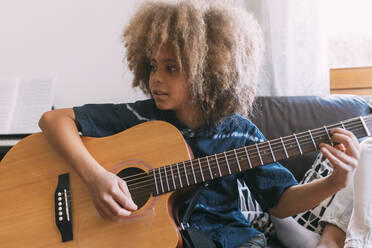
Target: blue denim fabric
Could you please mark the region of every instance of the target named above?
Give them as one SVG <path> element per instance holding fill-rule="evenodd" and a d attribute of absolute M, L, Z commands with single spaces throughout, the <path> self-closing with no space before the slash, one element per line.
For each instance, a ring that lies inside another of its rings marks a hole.
<path fill-rule="evenodd" d="M 261 233 L 255 236 L 250 240 L 238 246 L 237 248 L 265 248 L 267 247 L 267 243 L 266 240 L 265 235 Z"/>
<path fill-rule="evenodd" d="M 277 204 L 284 190 L 298 183 L 290 172 L 277 162 L 234 175 L 230 175 L 213 181 L 202 192 L 199 199 L 192 212 L 190 224 L 202 230 L 212 239 L 224 247 L 235 247 L 257 235 L 258 231 L 251 227 L 250 222 L 241 214 L 238 193 L 237 180 L 244 180 L 255 198 L 265 212 Z M 162 111 L 157 109 L 153 99 L 126 104 L 90 104 L 74 108 L 75 115 L 82 128 L 82 135 L 97 137 L 108 136 L 149 120 L 161 120 L 169 122 L 178 128 L 193 151 L 195 158 L 201 157 L 264 141 L 263 136 L 255 125 L 247 119 L 238 115 L 233 115 L 224 119 L 219 125 L 205 125 L 194 131 L 179 123 L 170 111 Z M 179 214 L 181 219 L 187 207 L 188 199 L 180 208 Z"/>

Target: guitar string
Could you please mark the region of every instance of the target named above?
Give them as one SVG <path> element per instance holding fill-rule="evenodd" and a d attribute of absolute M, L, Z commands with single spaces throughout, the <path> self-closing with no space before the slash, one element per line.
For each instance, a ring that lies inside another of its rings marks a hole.
<path fill-rule="evenodd" d="M 289 136 L 283 137 L 282 138 L 285 144 L 287 141 L 294 141 L 294 142 L 286 144 L 286 150 L 296 149 L 295 150 L 299 149 L 296 140 L 293 135 Z M 311 143 L 313 143 L 311 138 L 309 135 L 308 131 L 296 134 L 297 139 L 304 145 Z M 283 151 L 283 143 L 280 138 L 273 140 L 271 140 L 270 144 L 272 148 L 273 152 Z M 261 152 L 259 152 L 265 155 L 265 151 L 271 153 L 267 141 L 262 143 L 257 143 Z M 141 175 L 149 175 L 145 172 L 144 172 L 133 175 L 121 178 L 127 181 L 131 181 L 127 179 L 133 177 L 137 177 L 135 180 L 139 179 L 137 176 Z M 258 154 L 257 149 L 253 144 L 254 147 L 248 148 L 246 149 L 248 153 L 256 155 Z M 311 133 L 315 133 L 315 136 L 313 135 L 314 140 L 324 137 L 327 138 L 326 134 L 322 128 L 322 135 L 318 136 L 316 132 Z M 245 147 L 241 147 L 235 149 L 239 155 L 245 155 Z M 232 155 L 232 159 L 236 157 L 235 154 L 231 154 L 232 150 L 227 153 L 227 157 Z M 354 125 L 349 125 L 347 126 L 350 130 L 351 126 L 355 127 L 359 127 L 359 124 Z M 224 154 L 218 153 L 216 157 L 220 156 L 224 157 Z M 164 167 L 168 167 L 182 163 L 183 162 L 178 162 L 180 163 L 170 165 Z M 189 159 L 188 161 L 182 161 L 186 163 L 191 163 Z M 204 158 L 213 156 L 215 154 L 204 157 Z M 312 141 L 310 142 L 303 143 L 303 141 Z M 172 175 L 168 173 L 167 176 Z M 252 158 L 257 158 L 256 156 Z M 279 149 L 275 148 L 279 147 Z M 275 141 L 277 140 L 280 142 Z M 261 145 L 261 150 L 260 148 Z"/>
<path fill-rule="evenodd" d="M 131 192 L 137 196 L 148 196 L 148 195 L 156 193 L 155 191 L 154 193 L 154 186 L 155 184 L 153 180 L 151 180 L 146 184 L 141 186 L 137 186 L 134 188 L 130 187 L 133 185 L 128 186 L 128 188 Z M 170 190 L 167 190 L 165 187 L 164 191 L 160 190 L 159 191 L 155 196 L 158 195 L 174 191 L 181 188 L 175 188 L 172 186 Z M 189 183 L 191 184 L 186 187 L 190 186 L 197 185 L 194 183 Z M 212 179 L 209 179 L 205 181 L 208 181 Z M 152 176 L 151 179 L 153 179 Z M 185 188 L 186 186 L 186 185 L 184 186 Z M 163 181 L 164 183 L 164 178 Z M 150 179 L 150 175 L 149 178 Z M 200 181 L 199 183 L 201 183 Z M 180 186 L 179 184 L 178 186 Z"/>
<path fill-rule="evenodd" d="M 152 179 L 153 178 L 149 175 L 148 177 L 143 177 L 148 179 L 150 180 L 147 180 L 150 184 L 146 184 L 141 186 L 137 186 L 135 188 L 129 189 L 131 190 L 135 190 L 141 188 L 150 186 L 153 187 L 155 183 L 154 182 Z M 173 186 L 169 188 L 173 188 L 170 190 L 163 190 L 162 194 L 163 193 L 164 193 L 178 189 L 176 184 L 176 188 Z M 203 169 L 207 169 L 207 173 L 208 173 L 208 169 L 209 168 L 206 167 L 202 168 L 202 170 L 205 174 L 205 170 Z M 138 183 L 137 184 L 147 183 L 146 182 L 146 180 Z M 201 173 L 200 171 L 195 169 L 196 172 L 197 170 L 197 173 Z M 191 185 L 195 185 L 195 183 L 191 183 Z M 129 186 L 133 186 L 135 184 L 132 184 Z M 208 181 L 212 179 L 209 179 L 205 181 Z M 189 173 L 188 174 L 187 172 L 188 176 L 190 176 Z M 161 180 L 164 181 L 165 179 Z M 137 190 L 136 194 L 138 192 Z M 187 176 L 186 174 L 185 177 Z M 235 163 L 234 165 L 236 165 Z M 189 184 L 188 186 L 190 186 Z"/>
<path fill-rule="evenodd" d="M 180 189 L 181 188 L 175 188 L 172 186 L 170 190 L 166 189 L 166 188 L 163 190 L 159 190 L 159 192 L 154 192 L 155 188 L 154 186 L 155 184 L 153 180 L 149 180 L 147 184 L 140 186 L 136 186 L 135 188 L 129 187 L 128 188 L 132 193 L 133 195 L 140 196 L 149 196 L 151 193 L 154 197 L 155 196 L 170 192 Z M 197 185 L 194 183 L 191 184 L 186 187 L 195 185 Z M 186 185 L 184 186 L 185 188 L 186 186 Z M 163 181 L 164 183 L 164 178 Z M 210 180 L 205 180 L 208 181 Z M 179 184 L 178 187 L 180 186 Z"/>
<path fill-rule="evenodd" d="M 161 191 L 165 192 L 165 191 L 175 190 L 182 185 L 183 188 L 183 185 L 181 184 L 182 178 L 181 176 L 181 181 L 178 177 L 174 178 L 172 176 L 173 182 L 173 187 L 171 183 L 169 188 L 169 179 L 165 177 L 164 176 L 164 180 L 162 179 L 162 182 L 166 183 L 167 181 L 168 189 L 166 187 L 164 191 L 164 189 L 163 186 Z M 150 183 L 151 186 L 154 186 L 155 183 L 151 176 L 147 176 L 145 181 L 141 181 L 138 183 L 130 183 L 130 186 L 128 187 L 136 187 L 135 189 L 141 188 L 142 187 L 146 187 L 148 186 L 147 183 Z M 208 169 L 205 165 L 204 167 L 204 162 L 202 162 L 203 166 L 203 169 L 202 167 L 200 171 L 199 168 L 195 169 L 196 173 L 197 176 L 199 172 L 208 175 Z M 186 177 L 190 177 L 190 173 L 185 172 L 187 173 L 183 176 L 186 178 Z M 232 161 L 235 163 L 231 164 L 236 167 L 237 165 L 235 161 Z M 214 167 L 215 169 L 214 163 L 212 163 L 212 167 Z M 177 186 L 175 182 L 175 181 L 179 181 L 180 183 L 177 182 Z M 141 186 L 137 186 L 140 184 L 145 184 Z M 213 178 L 213 177 L 209 179 L 206 180 L 214 179 Z M 159 191 L 160 190 L 157 190 L 157 194 Z M 196 177 L 194 179 L 196 182 Z M 166 174 L 164 173 L 163 173 L 164 175 Z M 166 181 L 165 182 L 164 181 L 165 179 Z M 200 177 L 199 175 L 198 178 Z"/>
<path fill-rule="evenodd" d="M 154 192 L 153 191 L 153 187 L 154 183 L 140 187 L 138 187 L 132 190 L 136 190 L 136 189 L 150 186 L 151 188 L 140 191 L 138 191 L 138 190 L 133 193 L 137 196 L 139 195 L 143 195 L 147 196 L 152 193 L 156 193 Z M 166 193 L 177 189 L 178 188 L 175 188 L 169 191 L 165 191 L 159 193 L 161 194 Z"/>
<path fill-rule="evenodd" d="M 259 158 L 262 154 L 263 156 L 267 155 L 271 155 L 271 150 L 267 149 L 269 145 L 265 145 L 261 150 L 259 155 L 256 148 L 252 148 L 251 150 L 246 150 L 251 152 L 250 157 L 251 159 Z M 284 150 L 281 142 L 279 143 L 271 143 L 271 145 L 273 153 Z M 150 177 L 150 175 L 144 172 L 143 173 L 139 173 L 133 176 L 146 175 L 145 177 L 141 178 L 138 177 L 133 180 L 129 180 L 125 177 L 123 178 L 127 183 L 133 181 L 137 181 L 141 179 Z M 297 136 L 298 140 L 304 145 L 302 146 L 313 143 L 313 139 L 305 139 L 305 141 L 311 141 L 309 142 L 303 143 L 303 139 L 300 139 L 305 136 Z M 245 151 L 245 147 L 241 148 L 239 148 L 235 149 L 237 154 L 242 155 L 246 155 Z M 210 165 L 212 165 L 214 170 L 216 168 L 215 166 L 217 163 L 213 157 L 213 161 L 212 158 L 209 164 Z M 230 153 L 226 153 L 227 157 L 230 157 L 227 162 L 231 159 L 232 159 L 236 158 L 235 154 L 231 154 L 231 151 Z M 165 180 L 168 176 L 171 177 L 171 173 L 164 173 L 159 172 L 166 178 L 164 178 Z M 196 170 L 196 172 L 201 173 L 200 169 L 199 171 L 199 166 L 196 165 L 194 169 L 194 174 Z M 186 166 L 191 168 L 192 164 L 191 160 L 183 162 L 188 163 Z M 321 136 L 313 136 L 314 139 L 325 137 L 327 140 L 328 136 L 323 135 Z M 287 150 L 296 150 L 300 148 L 296 147 L 288 147 Z M 219 156 L 222 156 L 223 159 L 224 157 L 224 153 L 216 154 L 217 156 L 217 159 L 222 159 L 218 157 Z M 200 162 L 204 164 L 207 162 L 206 157 L 210 157 L 215 156 L 213 155 L 211 156 L 206 156 L 204 161 L 199 160 L 201 161 Z M 280 145 L 280 149 L 273 148 L 275 144 Z M 207 173 L 209 168 L 209 167 L 203 165 L 204 169 L 202 171 L 207 168 Z M 173 166 L 171 165 L 167 166 L 169 171 L 170 170 L 171 170 L 170 166 Z M 306 137 L 309 135 L 306 131 L 305 135 L 307 133 Z M 176 166 L 179 166 L 180 163 L 177 163 Z M 295 144 L 297 145 L 298 144 L 294 142 L 291 144 Z M 294 138 L 290 138 L 291 141 Z M 194 160 L 194 162 L 198 163 L 198 162 Z M 174 174 L 178 174 L 178 170 L 177 172 Z M 350 124 L 348 127 L 350 128 Z M 267 152 L 266 154 L 264 153 Z M 185 168 L 180 168 L 183 169 Z"/>
<path fill-rule="evenodd" d="M 210 167 L 208 167 L 204 165 L 206 161 L 201 161 L 202 165 L 202 170 L 199 170 L 199 166 L 195 166 L 197 167 L 193 170 L 197 172 L 195 173 L 200 173 L 204 172 L 205 174 L 205 169 L 207 169 L 207 173 L 209 168 Z M 150 175 L 146 174 L 146 177 L 142 177 L 145 178 L 150 179 Z M 217 164 L 212 162 L 210 165 L 213 164 L 211 165 L 215 167 L 213 168 L 217 168 L 213 165 L 215 165 Z M 142 178 L 137 178 L 133 181 L 137 181 L 141 179 Z M 186 176 L 190 176 L 190 173 L 188 173 L 184 175 Z M 311 142 L 307 142 L 306 144 L 312 143 L 312 142 L 313 141 L 309 139 Z M 130 186 L 136 185 L 129 182 Z M 257 158 L 257 156 L 251 156 L 251 158 Z M 234 161 L 233 161 L 235 166 L 238 164 Z M 191 166 L 191 162 L 190 161 L 190 166 L 187 167 L 189 167 Z M 254 155 L 258 154 L 259 153 L 255 153 Z M 165 176 L 165 173 L 161 173 L 164 175 Z M 228 162 L 231 158 L 231 156 L 229 160 L 228 158 Z M 233 158 L 236 158 L 235 155 Z M 170 176 L 169 172 L 168 175 L 169 176 Z M 174 184 L 173 187 L 171 188 L 174 188 Z M 174 173 L 177 174 L 177 173 L 178 172 Z M 164 178 L 166 180 L 168 179 Z M 139 182 L 142 183 L 144 182 Z M 268 151 L 267 149 L 266 151 Z M 275 151 L 277 151 L 276 149 Z M 163 181 L 165 180 L 161 180 Z M 152 183 L 151 185 L 153 185 Z"/>
<path fill-rule="evenodd" d="M 152 193 L 154 193 L 153 191 L 154 181 L 151 181 L 153 182 L 149 184 L 144 186 L 131 189 L 129 190 L 137 190 L 136 193 L 135 191 L 136 196 L 142 196 L 140 195 L 147 197 Z M 362 130 L 358 129 L 359 130 L 354 131 L 354 133 L 357 131 L 361 131 L 363 137 L 365 133 L 364 125 L 362 125 Z M 369 125 L 372 124 L 372 119 L 367 118 L 368 119 L 364 121 Z M 146 190 L 138 191 L 137 189 L 139 188 L 143 188 L 144 187 L 151 187 L 150 189 Z M 341 124 L 334 124 L 330 126 L 327 126 L 327 128 L 331 128 L 331 127 L 336 125 L 338 126 Z M 321 128 L 318 128 L 313 130 L 312 134 L 314 134 L 316 130 L 320 129 L 323 130 L 325 130 Z M 128 189 L 129 188 L 134 184 L 129 183 L 128 185 Z M 344 124 L 346 128 L 346 126 L 348 127 L 352 126 L 345 123 Z M 284 138 L 290 137 L 292 136 L 285 136 L 287 137 L 282 137 L 282 138 L 284 142 Z M 146 173 L 147 176 L 142 178 L 147 178 L 151 176 L 147 174 Z M 275 143 L 282 147 L 281 142 L 279 143 Z M 186 176 L 190 176 L 190 173 L 187 173 Z M 312 143 L 312 139 L 310 143 L 309 141 L 307 144 Z M 323 135 L 320 136 L 316 136 L 319 137 L 323 137 Z M 162 194 L 167 192 L 163 192 L 159 194 Z M 329 138 L 325 136 L 324 134 L 325 138 Z M 308 133 L 306 132 L 301 132 L 304 133 Z M 139 178 L 135 179 L 138 180 L 139 180 Z M 138 175 L 141 174 L 140 172 Z M 316 139 L 315 136 L 314 139 Z M 273 143 L 270 144 L 273 145 Z M 192 166 L 187 166 L 190 167 Z"/>

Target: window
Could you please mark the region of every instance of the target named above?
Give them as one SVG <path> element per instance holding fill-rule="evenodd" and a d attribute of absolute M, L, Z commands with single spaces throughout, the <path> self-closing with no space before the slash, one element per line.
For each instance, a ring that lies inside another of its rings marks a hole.
<path fill-rule="evenodd" d="M 326 14 L 328 39 L 330 67 L 330 93 L 339 94 L 372 95 L 372 16 L 370 13 L 372 9 L 372 1 L 368 0 L 328 0 L 324 2 Z"/>
<path fill-rule="evenodd" d="M 351 67 L 359 67 L 372 66 L 372 17 L 371 13 L 372 7 L 372 1 L 368 0 L 356 0 L 352 1 L 348 0 L 328 0 L 323 1 L 325 8 L 327 20 L 327 27 L 329 46 L 330 68 Z"/>

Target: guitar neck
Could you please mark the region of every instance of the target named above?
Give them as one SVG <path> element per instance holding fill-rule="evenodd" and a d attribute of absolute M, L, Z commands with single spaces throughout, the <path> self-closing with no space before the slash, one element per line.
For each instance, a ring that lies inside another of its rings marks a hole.
<path fill-rule="evenodd" d="M 330 130 L 338 127 L 352 132 L 358 138 L 360 138 L 371 135 L 372 125 L 372 114 L 367 116 L 354 118 L 331 125 L 295 134 L 288 136 L 259 143 L 204 157 L 186 161 L 157 168 L 149 171 L 148 180 L 152 181 L 152 191 L 153 195 L 159 195 L 218 178 L 268 164 L 311 152 L 319 149 L 319 143 L 325 143 L 333 145 L 331 138 Z"/>

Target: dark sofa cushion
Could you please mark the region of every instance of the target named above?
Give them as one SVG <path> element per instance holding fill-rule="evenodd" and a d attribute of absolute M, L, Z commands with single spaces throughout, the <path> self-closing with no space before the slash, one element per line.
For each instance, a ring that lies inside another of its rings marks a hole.
<path fill-rule="evenodd" d="M 267 139 L 273 139 L 312 129 L 318 128 L 326 125 L 330 125 L 351 118 L 362 115 L 367 115 L 371 111 L 367 102 L 360 97 L 352 95 L 333 95 L 329 96 L 306 96 L 272 97 L 257 97 L 255 103 L 255 108 L 253 112 L 252 120 L 258 127 Z M 281 161 L 284 166 L 291 170 L 299 181 L 314 161 L 318 152 L 306 154 L 301 156 Z"/>

